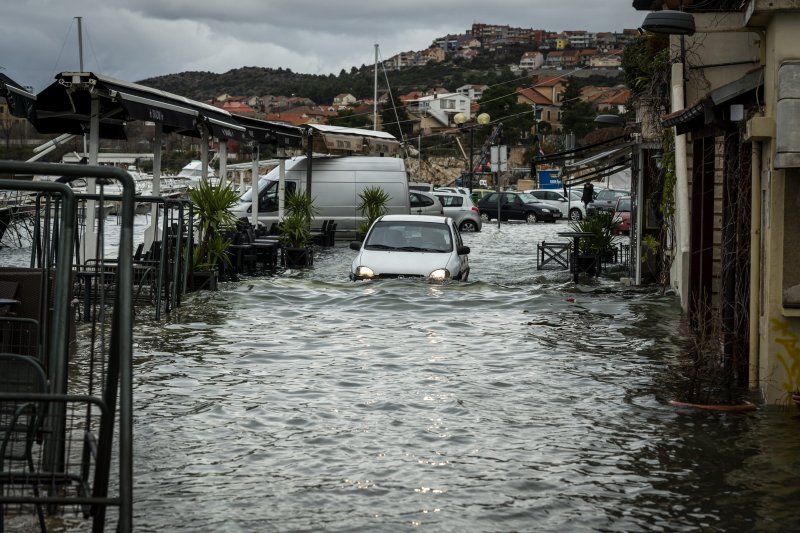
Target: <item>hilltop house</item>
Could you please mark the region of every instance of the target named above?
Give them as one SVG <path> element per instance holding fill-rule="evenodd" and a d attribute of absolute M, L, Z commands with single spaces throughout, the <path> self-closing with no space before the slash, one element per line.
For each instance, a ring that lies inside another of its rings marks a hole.
<path fill-rule="evenodd" d="M 424 135 L 452 127 L 454 123 L 453 116 L 459 113 L 464 113 L 468 119 L 471 115 L 469 97 L 463 94 L 455 93 L 436 94 L 419 98 L 406 100 L 406 111 L 419 121 L 414 130 L 421 131 Z"/>
<path fill-rule="evenodd" d="M 482 97 L 483 93 L 488 87 L 487 85 L 477 84 L 468 84 L 457 88 L 456 91 L 459 94 L 465 95 L 472 101 L 477 101 Z"/>
<path fill-rule="evenodd" d="M 356 97 L 349 93 L 340 93 L 334 97 L 333 102 L 333 106 L 349 106 L 354 104 L 358 101 Z"/>
<path fill-rule="evenodd" d="M 520 59 L 519 68 L 523 70 L 530 70 L 539 69 L 544 63 L 544 56 L 541 52 L 537 51 L 529 51 L 524 53 Z"/>
<path fill-rule="evenodd" d="M 532 87 L 521 87 L 516 89 L 517 103 L 531 106 L 534 110 L 534 115 L 537 123 L 543 121 L 549 123 L 552 127 L 554 131 L 561 130 L 561 104 L 554 102 L 546 96 Z"/>

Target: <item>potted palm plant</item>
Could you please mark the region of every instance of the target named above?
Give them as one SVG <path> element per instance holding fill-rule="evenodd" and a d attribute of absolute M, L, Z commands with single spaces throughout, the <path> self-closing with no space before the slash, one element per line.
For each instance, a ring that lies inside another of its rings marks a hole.
<path fill-rule="evenodd" d="M 190 274 L 190 286 L 198 288 L 204 288 L 215 290 L 220 268 L 230 265 L 230 259 L 227 252 L 231 241 L 225 238 L 224 232 L 235 228 L 236 216 L 232 211 L 238 200 L 238 196 L 230 186 L 214 185 L 208 180 L 201 180 L 197 188 L 189 190 L 189 198 L 194 206 L 194 222 L 197 232 L 197 241 L 193 251 L 193 268 Z"/>
<path fill-rule="evenodd" d="M 608 261 L 612 259 L 616 249 L 616 228 L 620 225 L 620 221 L 615 219 L 612 213 L 601 211 L 580 220 L 569 222 L 573 231 L 588 233 L 592 236 L 582 238 L 580 242 L 579 256 L 576 261 L 579 269 L 594 275 L 599 269 L 598 261 Z"/>
<path fill-rule="evenodd" d="M 366 188 L 358 194 L 360 201 L 358 207 L 359 212 L 365 217 L 359 227 L 359 235 L 363 238 L 376 219 L 387 213 L 387 205 L 391 197 L 382 188 L 375 186 Z"/>
<path fill-rule="evenodd" d="M 303 192 L 292 192 L 287 195 L 285 201 L 285 210 L 286 214 L 280 225 L 279 241 L 282 249 L 282 260 L 285 267 L 293 267 L 310 266 L 313 262 L 311 222 L 318 212 L 313 200 L 309 195 Z"/>

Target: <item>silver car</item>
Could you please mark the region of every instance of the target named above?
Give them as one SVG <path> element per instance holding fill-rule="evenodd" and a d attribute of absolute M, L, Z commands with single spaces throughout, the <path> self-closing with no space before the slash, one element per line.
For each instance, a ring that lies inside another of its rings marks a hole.
<path fill-rule="evenodd" d="M 384 215 L 375 221 L 367 234 L 363 243 L 359 241 L 351 242 L 350 248 L 359 251 L 351 265 L 350 280 L 365 280 L 395 278 L 422 278 L 431 281 L 466 280 L 469 274 L 469 264 L 468 255 L 471 249 L 463 244 L 460 234 L 451 218 L 420 215 Z"/>
<path fill-rule="evenodd" d="M 431 193 L 415 190 L 409 190 L 409 196 L 410 214 L 415 215 L 423 215 L 444 216 L 444 211 L 441 202 Z"/>
<path fill-rule="evenodd" d="M 446 192 L 434 191 L 434 195 L 438 198 L 443 207 L 444 215 L 452 218 L 457 228 L 462 232 L 473 232 L 480 231 L 482 227 L 482 222 L 479 209 L 474 204 L 471 198 L 468 194 L 464 194 L 453 192 Z"/>

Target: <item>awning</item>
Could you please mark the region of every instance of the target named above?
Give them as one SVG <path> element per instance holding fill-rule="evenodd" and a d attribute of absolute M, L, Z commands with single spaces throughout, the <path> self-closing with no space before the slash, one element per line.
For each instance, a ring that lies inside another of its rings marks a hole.
<path fill-rule="evenodd" d="M 29 119 L 33 112 L 36 101 L 36 96 L 28 91 L 22 86 L 7 76 L 0 73 L 0 95 L 6 98 L 8 104 L 9 112 L 16 117 Z"/>
<path fill-rule="evenodd" d="M 130 119 L 161 123 L 166 131 L 171 130 L 175 131 L 192 130 L 196 128 L 197 110 L 164 101 L 157 100 L 120 91 L 111 90 L 110 94 L 112 98 L 116 98 L 125 109 Z"/>
<path fill-rule="evenodd" d="M 246 140 L 245 133 L 246 129 L 238 123 L 232 115 L 226 116 L 220 115 L 210 116 L 211 112 L 202 117 L 207 125 L 211 136 L 221 139 L 229 139 Z"/>
<path fill-rule="evenodd" d="M 598 150 L 620 144 L 629 139 L 629 135 L 622 135 L 604 141 L 564 151 L 534 157 L 533 164 L 548 164 L 561 163 L 575 159 L 576 156 L 586 157 L 587 153 L 594 153 Z"/>
<path fill-rule="evenodd" d="M 566 187 L 572 187 L 593 181 L 597 181 L 631 167 L 632 156 L 621 160 L 617 160 L 610 164 L 602 167 L 598 167 L 587 169 L 583 172 L 569 176 L 564 182 Z"/>
<path fill-rule="evenodd" d="M 252 118 L 234 114 L 233 116 L 238 123 L 245 128 L 245 139 L 261 144 L 271 144 L 289 148 L 298 148 L 302 147 L 303 141 L 302 131 L 299 127 L 295 126 Z"/>
<path fill-rule="evenodd" d="M 759 67 L 750 71 L 737 80 L 713 90 L 690 107 L 668 114 L 661 121 L 663 127 L 675 127 L 678 134 L 683 134 L 695 128 L 713 124 L 715 120 L 724 119 L 726 114 L 719 109 L 722 104 L 746 100 L 750 99 L 750 93 L 759 89 L 763 86 L 764 72 L 763 67 Z"/>
<path fill-rule="evenodd" d="M 400 144 L 392 134 L 380 131 L 315 124 L 303 125 L 309 133 L 308 137 L 322 140 L 322 142 L 314 141 L 313 147 L 316 152 L 324 149 L 333 154 L 391 155 L 400 154 Z"/>

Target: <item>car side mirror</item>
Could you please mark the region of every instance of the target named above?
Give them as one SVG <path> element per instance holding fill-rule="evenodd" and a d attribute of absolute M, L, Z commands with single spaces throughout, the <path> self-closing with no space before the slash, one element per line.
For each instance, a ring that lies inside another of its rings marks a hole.
<path fill-rule="evenodd" d="M 354 241 L 350 242 L 350 249 L 355 250 L 357 251 L 361 249 L 362 243 L 361 241 Z"/>
<path fill-rule="evenodd" d="M 468 246 L 462 245 L 457 247 L 457 255 L 467 255 L 470 253 L 470 249 Z"/>

